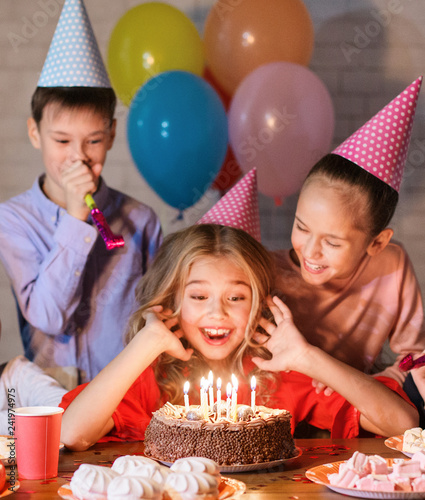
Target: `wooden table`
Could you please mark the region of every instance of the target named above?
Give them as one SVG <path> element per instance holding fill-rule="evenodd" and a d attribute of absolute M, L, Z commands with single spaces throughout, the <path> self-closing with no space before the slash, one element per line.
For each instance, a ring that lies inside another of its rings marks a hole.
<path fill-rule="evenodd" d="M 302 449 L 302 455 L 289 464 L 265 471 L 258 471 L 224 475 L 243 481 L 248 486 L 242 500 L 286 500 L 343 499 L 342 495 L 333 492 L 324 486 L 312 483 L 305 476 L 305 471 L 315 466 L 323 464 L 347 459 L 357 450 L 367 454 L 378 454 L 386 458 L 406 458 L 402 454 L 386 447 L 383 439 L 368 439 L 339 440 L 325 439 L 302 439 L 296 440 L 296 445 Z M 74 452 L 64 449 L 60 451 L 59 466 L 59 477 L 54 479 L 45 481 L 21 480 L 19 489 L 8 498 L 12 500 L 27 499 L 61 499 L 57 492 L 61 485 L 70 481 L 73 473 L 81 463 L 90 463 L 100 465 L 110 465 L 118 456 L 143 454 L 144 447 L 143 442 L 129 443 L 118 443 L 110 442 L 96 445 L 84 452 Z"/>

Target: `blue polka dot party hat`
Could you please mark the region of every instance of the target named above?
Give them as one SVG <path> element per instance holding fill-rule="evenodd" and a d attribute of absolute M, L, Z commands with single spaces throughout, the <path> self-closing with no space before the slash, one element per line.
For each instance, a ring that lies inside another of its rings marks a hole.
<path fill-rule="evenodd" d="M 60 16 L 38 84 L 39 87 L 89 87 L 112 88 L 104 65 L 92 27 L 82 0 L 66 0 Z"/>

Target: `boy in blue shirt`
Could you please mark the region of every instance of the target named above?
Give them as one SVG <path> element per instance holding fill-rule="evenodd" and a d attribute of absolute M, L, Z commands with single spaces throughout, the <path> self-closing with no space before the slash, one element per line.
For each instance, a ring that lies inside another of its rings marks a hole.
<path fill-rule="evenodd" d="M 10 280 L 18 304 L 25 355 L 57 378 L 71 367 L 77 368 L 77 376 L 69 386 L 90 380 L 121 351 L 127 321 L 133 311 L 135 287 L 162 241 L 159 219 L 151 208 L 107 186 L 101 176 L 107 152 L 113 145 L 116 124 L 114 117 L 116 98 L 108 79 L 82 0 L 66 0 L 38 85 L 32 99 L 32 115 L 28 122 L 28 133 L 32 145 L 41 152 L 46 173 L 38 177 L 30 189 L 0 205 L 0 256 Z M 91 193 L 98 207 L 103 213 L 114 234 L 123 234 L 125 246 L 108 251 L 92 220 L 85 199 L 86 193 Z"/>

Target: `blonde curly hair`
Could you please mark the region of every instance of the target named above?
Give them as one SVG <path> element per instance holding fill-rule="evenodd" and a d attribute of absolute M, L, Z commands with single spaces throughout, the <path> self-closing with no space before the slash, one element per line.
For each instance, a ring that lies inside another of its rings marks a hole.
<path fill-rule="evenodd" d="M 245 333 L 245 339 L 228 360 L 229 370 L 242 380 L 246 380 L 242 364 L 245 356 L 258 356 L 269 359 L 271 354 L 253 339 L 260 317 L 268 313 L 264 308 L 264 299 L 272 292 L 274 280 L 274 261 L 266 249 L 246 232 L 236 228 L 212 224 L 199 224 L 185 229 L 167 236 L 160 248 L 153 263 L 136 288 L 136 297 L 139 307 L 130 320 L 126 339 L 128 343 L 145 324 L 144 313 L 154 305 L 162 305 L 164 310 L 174 311 L 170 316 L 179 318 L 181 307 L 178 297 L 182 296 L 193 263 L 202 257 L 225 257 L 245 272 L 249 280 L 252 292 L 252 305 Z M 162 394 L 166 395 L 171 403 L 181 403 L 183 399 L 183 384 L 187 377 L 187 370 L 193 380 L 199 380 L 208 369 L 206 360 L 196 350 L 188 362 L 183 362 L 164 353 L 158 359 L 155 365 L 155 375 Z M 265 379 L 276 379 L 275 375 L 255 368 L 249 375 L 255 374 L 259 388 L 265 385 Z M 190 347 L 185 339 L 181 339 L 184 347 Z"/>

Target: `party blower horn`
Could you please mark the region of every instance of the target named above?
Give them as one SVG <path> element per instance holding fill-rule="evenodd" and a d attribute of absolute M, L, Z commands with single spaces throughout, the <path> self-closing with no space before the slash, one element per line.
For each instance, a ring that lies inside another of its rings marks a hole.
<path fill-rule="evenodd" d="M 408 354 L 400 361 L 399 366 L 400 370 L 404 371 L 408 371 L 415 368 L 418 368 L 425 365 L 425 355 L 420 356 L 420 357 L 415 360 L 413 358 L 412 354 Z"/>
<path fill-rule="evenodd" d="M 112 250 L 112 249 L 124 246 L 125 243 L 122 235 L 115 235 L 111 230 L 102 212 L 98 209 L 96 204 L 92 196 L 88 193 L 85 197 L 85 201 L 87 205 L 91 211 L 91 216 L 97 227 L 105 243 L 107 250 Z"/>

